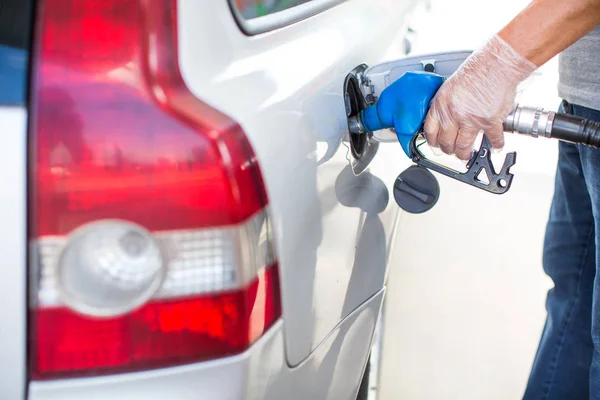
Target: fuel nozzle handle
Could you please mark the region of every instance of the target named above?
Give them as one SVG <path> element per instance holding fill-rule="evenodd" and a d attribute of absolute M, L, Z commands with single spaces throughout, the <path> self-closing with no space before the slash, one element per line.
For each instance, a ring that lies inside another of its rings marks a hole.
<path fill-rule="evenodd" d="M 521 106 L 517 105 L 506 118 L 503 125 L 505 132 L 524 134 L 535 137 L 540 137 L 553 138 L 573 143 L 579 143 L 594 147 L 600 148 L 600 123 L 592 121 L 573 115 L 548 111 L 538 107 Z"/>

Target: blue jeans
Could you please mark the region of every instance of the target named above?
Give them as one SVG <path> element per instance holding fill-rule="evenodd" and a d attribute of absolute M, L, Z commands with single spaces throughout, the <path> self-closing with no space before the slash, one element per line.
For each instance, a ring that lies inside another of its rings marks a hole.
<path fill-rule="evenodd" d="M 546 303 L 547 317 L 537 353 L 533 365 L 524 399 L 529 400 L 553 399 L 568 400 L 590 399 L 600 400 L 600 276 L 597 272 L 600 268 L 600 150 L 583 146 L 560 142 L 554 195 L 546 231 L 543 254 L 543 268 L 554 283 L 554 287 L 548 292 Z M 561 111 L 581 116 L 587 119 L 600 121 L 600 111 L 562 102 Z"/>

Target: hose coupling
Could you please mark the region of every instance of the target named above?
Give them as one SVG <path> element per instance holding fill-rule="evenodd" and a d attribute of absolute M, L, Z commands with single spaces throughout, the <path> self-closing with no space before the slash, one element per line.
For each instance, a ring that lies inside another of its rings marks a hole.
<path fill-rule="evenodd" d="M 552 133 L 552 129 L 556 113 L 552 111 L 547 111 L 540 107 L 521 106 L 517 105 L 509 114 L 505 119 L 503 124 L 505 132 L 523 134 L 538 138 L 536 137 L 540 136 L 550 138 Z"/>

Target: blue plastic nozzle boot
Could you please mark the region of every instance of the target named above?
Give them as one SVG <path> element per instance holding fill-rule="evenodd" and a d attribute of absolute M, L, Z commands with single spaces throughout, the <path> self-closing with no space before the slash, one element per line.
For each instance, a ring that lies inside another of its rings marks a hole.
<path fill-rule="evenodd" d="M 365 129 L 370 132 L 383 129 L 394 128 L 402 148 L 408 157 L 410 157 L 409 145 L 411 140 L 421 129 L 432 99 L 445 80 L 441 75 L 427 72 L 412 71 L 405 73 L 382 92 L 376 104 L 372 105 L 361 112 L 361 120 Z"/>

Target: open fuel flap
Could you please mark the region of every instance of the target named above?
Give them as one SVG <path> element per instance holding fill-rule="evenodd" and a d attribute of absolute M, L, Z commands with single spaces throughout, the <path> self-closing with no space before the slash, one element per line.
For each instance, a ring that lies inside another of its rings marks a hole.
<path fill-rule="evenodd" d="M 375 103 L 383 90 L 406 72 L 411 71 L 422 71 L 433 72 L 446 77 L 452 75 L 471 53 L 471 51 L 454 51 L 439 53 L 427 54 L 408 57 L 375 65 L 370 67 L 365 64 L 359 65 L 348 74 L 345 80 L 343 89 L 349 136 L 349 159 L 353 172 L 357 175 L 363 172 L 368 166 L 377 152 L 380 142 L 394 142 L 398 140 L 393 129 L 387 129 L 374 132 L 367 132 L 361 124 L 357 116 L 362 110 Z"/>
<path fill-rule="evenodd" d="M 399 78 L 406 72 L 411 71 L 421 71 L 432 72 L 447 77 L 453 74 L 472 52 L 470 51 L 455 51 L 453 52 L 448 52 L 408 57 L 394 61 L 390 61 L 367 68 L 364 72 L 366 83 L 363 88 L 365 95 L 376 99 L 386 87 Z"/>

